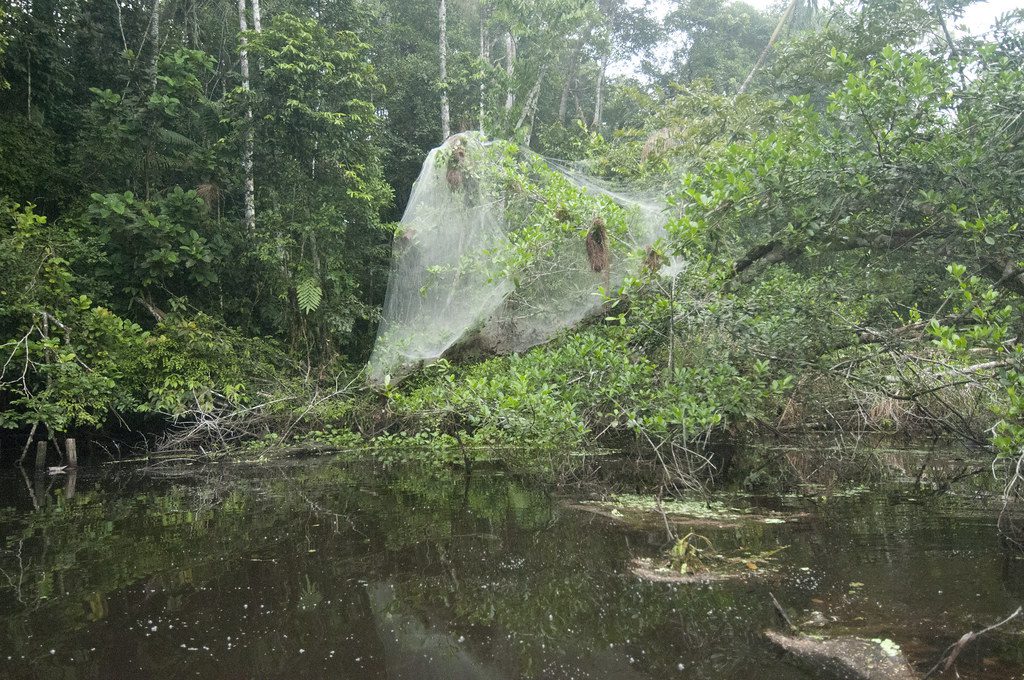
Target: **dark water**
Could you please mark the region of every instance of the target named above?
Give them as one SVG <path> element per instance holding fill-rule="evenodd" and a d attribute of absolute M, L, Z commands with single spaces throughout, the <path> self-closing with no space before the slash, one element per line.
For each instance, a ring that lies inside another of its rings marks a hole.
<path fill-rule="evenodd" d="M 1024 602 L 1024 561 L 1002 546 L 996 533 L 996 498 L 916 498 L 906 492 L 813 499 L 795 496 L 765 500 L 775 507 L 809 513 L 797 522 L 702 530 L 719 547 L 765 550 L 786 545 L 775 573 L 758 580 L 690 586 L 641 582 L 628 571 L 633 557 L 658 555 L 668 547 L 664 525 L 632 526 L 571 508 L 548 484 L 490 471 L 440 472 L 413 467 L 379 468 L 321 460 L 247 468 L 224 465 L 173 478 L 122 471 L 94 477 L 79 473 L 71 499 L 62 476 L 38 486 L 10 471 L 0 481 L 0 678 L 397 678 L 416 679 L 535 678 L 807 678 L 761 641 L 761 630 L 779 625 L 767 594 L 772 591 L 800 620 L 819 610 L 831 621 L 831 630 L 895 640 L 921 670 L 964 632 L 995 622 Z M 972 644 L 960 657 L 957 670 L 966 678 L 1024 678 L 1024 639 L 1017 624 Z"/>

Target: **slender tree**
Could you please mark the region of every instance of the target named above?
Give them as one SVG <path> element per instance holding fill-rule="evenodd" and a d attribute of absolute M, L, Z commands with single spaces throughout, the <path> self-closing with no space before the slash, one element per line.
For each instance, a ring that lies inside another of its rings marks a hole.
<path fill-rule="evenodd" d="M 541 90 L 548 66 L 546 64 L 541 67 L 539 75 L 533 87 L 528 94 L 523 109 L 515 127 L 516 132 L 522 128 L 524 124 L 528 124 L 524 140 L 524 145 L 529 146 L 532 136 L 532 129 Z"/>
<path fill-rule="evenodd" d="M 505 35 L 505 56 L 506 62 L 505 66 L 508 83 L 505 104 L 505 111 L 510 113 L 515 103 L 515 94 L 513 80 L 515 68 L 516 50 L 516 41 L 510 30 Z"/>
<path fill-rule="evenodd" d="M 262 25 L 260 4 L 259 0 L 251 0 L 252 8 L 253 28 L 258 33 L 262 31 Z"/>
<path fill-rule="evenodd" d="M 767 44 L 749 73 L 737 92 L 737 94 L 743 94 L 753 79 L 754 76 L 764 63 L 773 46 L 780 36 L 785 25 L 793 14 L 798 4 L 799 0 L 791 0 L 779 21 Z"/>
<path fill-rule="evenodd" d="M 252 108 L 251 103 L 246 101 L 245 126 L 243 153 L 244 190 L 244 226 L 251 233 L 255 231 L 256 216 L 255 209 L 255 191 L 253 171 L 254 137 Z M 246 0 L 238 0 L 240 40 L 240 68 L 242 79 L 242 89 L 248 101 L 250 91 L 250 73 L 246 33 L 248 29 Z"/>
<path fill-rule="evenodd" d="M 441 90 L 441 118 L 442 140 L 447 140 L 451 133 L 450 124 L 450 114 L 448 88 L 447 57 L 448 48 L 447 43 L 447 13 L 446 0 L 440 0 L 438 12 L 439 26 L 439 74 Z"/>
<path fill-rule="evenodd" d="M 568 101 L 575 81 L 583 46 L 585 40 L 582 36 L 577 42 L 576 48 L 568 57 L 569 63 L 564 82 L 559 103 L 558 116 L 558 124 L 564 125 L 567 113 Z"/>
<path fill-rule="evenodd" d="M 600 127 L 602 122 L 604 98 L 604 85 L 609 57 L 607 53 L 602 56 L 596 87 L 594 114 L 592 122 L 592 128 L 597 131 Z"/>
<path fill-rule="evenodd" d="M 487 16 L 485 0 L 481 0 L 479 7 L 479 27 L 480 69 L 479 76 L 480 80 L 479 91 L 479 122 L 478 127 L 482 134 L 485 130 L 486 90 L 486 70 L 489 65 L 489 52 L 487 40 L 486 20 Z"/>
<path fill-rule="evenodd" d="M 154 90 L 157 84 L 158 70 L 158 64 L 160 48 L 159 42 L 160 38 L 160 14 L 161 0 L 153 0 L 149 28 L 149 38 L 152 50 L 151 54 L 150 69 L 151 84 Z"/>

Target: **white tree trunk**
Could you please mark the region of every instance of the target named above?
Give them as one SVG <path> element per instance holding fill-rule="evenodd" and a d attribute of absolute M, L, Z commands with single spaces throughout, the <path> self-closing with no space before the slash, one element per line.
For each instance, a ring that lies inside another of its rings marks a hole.
<path fill-rule="evenodd" d="M 149 30 L 149 37 L 152 47 L 152 55 L 150 65 L 150 73 L 152 86 L 154 90 L 157 86 L 160 30 L 159 29 L 161 0 L 153 0 L 152 7 Z"/>
<path fill-rule="evenodd" d="M 256 32 L 261 32 L 262 30 L 261 12 L 259 0 L 252 0 L 252 11 L 253 27 Z"/>
<path fill-rule="evenodd" d="M 608 55 L 602 56 L 601 66 L 597 82 L 594 113 L 592 124 L 592 128 L 596 131 L 600 128 L 602 122 L 603 108 L 603 89 L 607 66 L 609 59 Z"/>
<path fill-rule="evenodd" d="M 256 216 L 255 211 L 255 195 L 253 171 L 254 139 L 252 104 L 247 104 L 245 115 L 245 129 L 243 153 L 244 191 L 244 226 L 250 233 L 255 231 Z M 242 87 L 247 96 L 250 91 L 250 75 L 246 33 L 248 29 L 246 0 L 238 0 L 240 36 L 240 70 L 242 78 Z"/>
<path fill-rule="evenodd" d="M 447 31 L 446 0 L 440 0 L 438 12 L 439 24 L 439 56 L 441 95 L 441 119 L 442 141 L 447 140 L 451 134 L 447 74 Z"/>
<path fill-rule="evenodd" d="M 512 80 L 514 74 L 516 54 L 516 44 L 511 32 L 507 32 L 505 37 L 506 41 L 506 73 L 508 80 L 508 87 L 506 95 L 505 108 L 506 112 L 510 112 L 515 103 L 515 99 L 514 86 Z"/>
<path fill-rule="evenodd" d="M 519 119 L 516 124 L 514 131 L 518 131 L 531 116 L 536 106 L 539 99 L 540 90 L 546 73 L 546 68 L 543 67 L 533 87 L 530 91 L 528 95 Z"/>
<path fill-rule="evenodd" d="M 485 131 L 485 109 L 486 87 L 485 80 L 486 74 L 486 70 L 489 65 L 489 57 L 487 44 L 486 23 L 486 17 L 484 0 L 481 0 L 479 9 L 480 17 L 479 35 L 480 43 L 480 57 L 481 69 L 479 74 L 480 78 L 479 95 L 479 120 L 478 127 L 482 135 Z"/>

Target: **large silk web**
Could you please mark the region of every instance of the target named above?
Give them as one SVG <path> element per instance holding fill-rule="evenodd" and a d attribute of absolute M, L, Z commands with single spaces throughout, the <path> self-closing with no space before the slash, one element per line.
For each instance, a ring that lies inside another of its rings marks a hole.
<path fill-rule="evenodd" d="M 521 351 L 552 339 L 556 334 L 601 311 L 628 276 L 639 274 L 643 267 L 659 268 L 663 258 L 653 249 L 664 232 L 663 202 L 631 193 L 504 142 L 488 142 L 477 133 L 464 133 L 454 136 L 427 156 L 394 239 L 391 269 L 381 323 L 367 372 L 370 383 L 378 384 L 401 377 L 434 360 L 456 352 L 499 354 Z"/>

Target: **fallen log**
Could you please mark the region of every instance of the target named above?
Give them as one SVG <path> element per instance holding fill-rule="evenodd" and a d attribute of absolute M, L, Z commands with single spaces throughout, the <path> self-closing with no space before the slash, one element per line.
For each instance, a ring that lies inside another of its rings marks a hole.
<path fill-rule="evenodd" d="M 871 640 L 852 637 L 820 638 L 804 635 L 789 635 L 768 629 L 763 635 L 774 645 L 790 654 L 794 662 L 812 672 L 817 677 L 833 678 L 837 680 L 919 680 L 919 676 L 911 667 L 898 647 Z"/>

